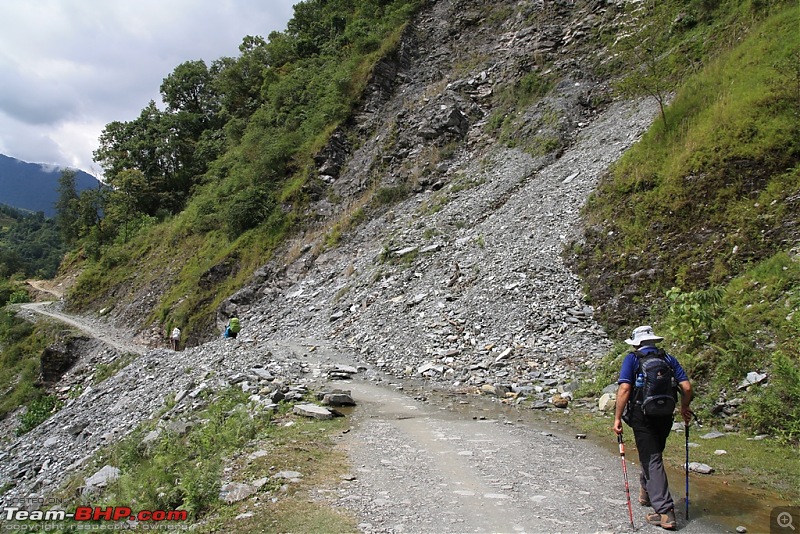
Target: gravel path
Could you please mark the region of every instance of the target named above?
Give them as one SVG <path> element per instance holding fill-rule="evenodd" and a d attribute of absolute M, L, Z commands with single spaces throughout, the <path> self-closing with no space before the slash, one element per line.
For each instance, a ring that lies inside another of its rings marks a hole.
<path fill-rule="evenodd" d="M 353 480 L 341 483 L 332 502 L 355 512 L 360 520 L 359 528 L 366 533 L 480 533 L 631 532 L 620 459 L 591 441 L 578 438 L 562 425 L 554 424 L 532 411 L 500 406 L 478 396 L 452 396 L 423 389 L 404 390 L 399 383 L 380 380 L 380 375 L 367 373 L 371 380 L 360 378 L 339 385 L 351 391 L 359 406 L 353 414 L 355 428 L 341 445 L 350 457 Z M 680 521 L 679 529 L 688 533 L 726 532 L 724 528 L 704 520 Z M 347 364 L 341 354 L 315 342 L 315 358 Z M 646 509 L 634 502 L 636 532 L 663 531 L 644 522 Z M 638 469 L 629 458 L 629 479 L 637 488 Z"/>
<path fill-rule="evenodd" d="M 55 306 L 54 302 L 44 301 L 19 305 L 23 313 L 43 315 L 69 325 L 92 337 L 97 338 L 121 353 L 131 353 L 142 355 L 149 351 L 149 348 L 133 342 L 123 333 L 99 321 L 90 319 L 86 317 L 78 317 L 58 311 Z"/>
<path fill-rule="evenodd" d="M 352 414 L 353 429 L 338 446 L 345 448 L 350 460 L 352 480 L 342 482 L 335 490 L 321 493 L 320 498 L 356 513 L 363 533 L 630 532 L 619 458 L 590 441 L 577 439 L 568 429 L 543 419 L 536 411 L 500 405 L 477 395 L 457 395 L 411 380 L 404 385 L 371 366 L 362 366 L 363 371 L 350 381 L 336 381 L 335 387 L 351 390 L 358 405 Z M 150 351 L 92 392 L 73 401 L 39 428 L 12 442 L 2 455 L 7 468 L 20 461 L 16 469 L 42 465 L 38 479 L 24 478 L 6 499 L 39 488 L 37 493 L 44 494 L 94 450 L 125 435 L 143 418 L 153 413 L 165 395 L 198 387 L 218 388 L 257 365 L 279 376 L 310 385 L 323 383 L 326 367 L 357 364 L 357 356 L 322 340 L 305 338 L 262 341 L 243 336 L 234 342 L 219 341 L 178 353 L 162 350 Z M 109 340 L 120 334 L 110 327 L 58 313 L 47 312 Z M 721 528 L 701 519 L 679 524 L 686 533 L 724 532 Z M 62 431 L 89 419 L 86 439 L 76 434 L 80 447 Z M 645 508 L 635 505 L 637 532 L 661 531 L 644 523 Z M 112 425 L 104 426 L 103 414 L 115 414 Z M 634 461 L 629 461 L 632 482 L 636 480 Z M 43 312 L 40 306 L 28 306 L 30 312 Z M 202 378 L 214 375 L 217 381 Z"/>

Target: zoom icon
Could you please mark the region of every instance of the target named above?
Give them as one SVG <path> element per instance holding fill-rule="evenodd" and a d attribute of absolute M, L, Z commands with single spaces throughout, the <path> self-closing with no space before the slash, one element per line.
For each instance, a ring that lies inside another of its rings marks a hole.
<path fill-rule="evenodd" d="M 800 507 L 792 506 L 775 507 L 771 512 L 770 519 L 770 534 L 800 534 Z"/>

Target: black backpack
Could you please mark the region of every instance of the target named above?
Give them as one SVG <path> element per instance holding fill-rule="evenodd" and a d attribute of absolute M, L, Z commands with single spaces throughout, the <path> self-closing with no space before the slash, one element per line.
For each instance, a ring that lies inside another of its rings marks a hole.
<path fill-rule="evenodd" d="M 666 352 L 660 348 L 655 352 L 645 354 L 634 350 L 634 354 L 639 358 L 639 366 L 632 398 L 641 408 L 645 416 L 652 417 L 669 416 L 673 415 L 677 402 L 677 386 L 673 369 L 666 360 Z M 642 383 L 639 387 L 640 377 Z"/>

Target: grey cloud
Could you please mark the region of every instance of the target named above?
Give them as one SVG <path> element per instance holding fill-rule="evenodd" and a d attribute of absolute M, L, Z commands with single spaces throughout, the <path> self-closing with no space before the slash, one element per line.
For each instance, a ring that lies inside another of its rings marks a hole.
<path fill-rule="evenodd" d="M 0 152 L 22 160 L 37 163 L 60 163 L 65 161 L 65 157 L 57 143 L 40 128 L 18 123 L 0 114 Z M 6 135 L 7 131 L 11 135 Z"/>
<path fill-rule="evenodd" d="M 3 74 L 0 83 L 0 110 L 24 123 L 41 125 L 56 123 L 75 114 L 74 95 L 70 86 L 57 80 L 49 80 L 30 72 L 25 72 L 21 66 L 11 64 L 6 58 L 0 58 L 0 70 Z"/>

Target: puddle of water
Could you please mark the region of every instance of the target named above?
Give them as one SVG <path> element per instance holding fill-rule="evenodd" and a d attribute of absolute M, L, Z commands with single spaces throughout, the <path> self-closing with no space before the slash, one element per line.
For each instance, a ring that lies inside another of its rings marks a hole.
<path fill-rule="evenodd" d="M 745 487 L 739 484 L 728 483 L 719 476 L 689 473 L 689 519 L 703 517 L 733 529 L 742 525 L 750 532 L 770 532 L 770 512 L 776 507 L 791 505 L 766 492 Z M 686 472 L 680 469 L 668 468 L 668 476 L 676 504 L 682 517 L 685 513 L 685 490 Z"/>

